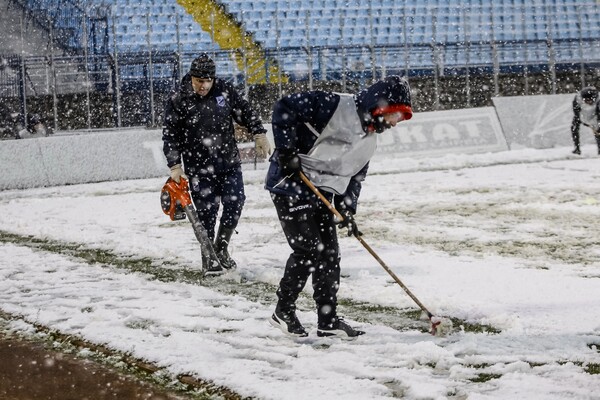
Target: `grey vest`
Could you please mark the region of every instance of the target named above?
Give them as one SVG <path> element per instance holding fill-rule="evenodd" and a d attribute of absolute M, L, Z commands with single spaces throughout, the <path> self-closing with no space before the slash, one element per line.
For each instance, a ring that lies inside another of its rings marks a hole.
<path fill-rule="evenodd" d="M 315 186 L 334 194 L 343 195 L 346 191 L 351 178 L 359 172 L 369 161 L 375 152 L 377 143 L 377 133 L 364 133 L 353 96 L 348 94 L 339 94 L 340 100 L 337 108 L 326 126 L 320 135 L 309 125 L 309 129 L 319 137 L 307 155 L 300 155 L 303 171 Z"/>
<path fill-rule="evenodd" d="M 580 114 L 580 119 L 583 124 L 591 127 L 594 131 L 598 130 L 598 117 L 596 113 L 597 102 L 590 105 L 584 102 L 580 94 L 578 94 L 577 100 L 580 105 L 581 109 Z"/>

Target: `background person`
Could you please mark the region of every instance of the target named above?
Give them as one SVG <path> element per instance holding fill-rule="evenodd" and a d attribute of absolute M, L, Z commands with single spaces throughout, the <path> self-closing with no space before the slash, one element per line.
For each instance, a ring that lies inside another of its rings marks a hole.
<path fill-rule="evenodd" d="M 5 139 L 21 139 L 48 136 L 51 132 L 47 129 L 45 124 L 41 117 L 37 114 L 31 113 L 27 114 L 27 126 L 24 126 L 24 119 L 21 113 L 12 111 L 5 103 L 0 103 L 0 138 Z"/>
<path fill-rule="evenodd" d="M 210 239 L 215 239 L 214 246 L 222 266 L 228 269 L 236 268 L 236 264 L 229 255 L 228 248 L 232 235 L 238 223 L 245 201 L 244 184 L 242 175 L 241 160 L 235 137 L 234 122 L 247 128 L 254 138 L 256 153 L 259 158 L 267 158 L 271 150 L 266 135 L 266 131 L 258 115 L 230 83 L 216 77 L 216 67 L 214 61 L 205 53 L 193 60 L 189 73 L 184 76 L 179 89 L 166 103 L 163 133 L 163 148 L 172 179 L 179 182 L 184 173 L 189 177 L 191 195 L 200 220 L 207 232 Z M 223 208 L 218 231 L 215 238 L 215 225 L 221 203 Z M 206 261 L 203 256 L 203 266 Z"/>
<path fill-rule="evenodd" d="M 354 220 L 362 182 L 365 178 L 369 162 L 376 148 L 377 134 L 412 116 L 410 89 L 407 81 L 397 76 L 391 76 L 376 83 L 355 95 L 316 91 L 293 94 L 283 98 L 276 103 L 273 110 L 272 123 L 276 150 L 271 158 L 265 188 L 269 190 L 285 235 L 292 252 L 287 260 L 284 273 L 277 290 L 278 301 L 270 322 L 287 334 L 297 336 L 308 336 L 306 331 L 296 316 L 296 301 L 311 274 L 318 317 L 317 336 L 331 336 L 354 337 L 364 333 L 349 326 L 337 315 L 337 293 L 340 282 L 340 255 L 334 216 L 321 200 L 301 180 L 298 173 L 301 169 L 345 217 L 340 226 L 349 228 L 349 234 L 360 235 Z"/>
<path fill-rule="evenodd" d="M 574 98 L 572 107 L 574 116 L 572 122 L 571 131 L 575 149 L 574 147 L 573 154 L 581 154 L 580 145 L 580 125 L 582 124 L 591 128 L 596 140 L 598 148 L 598 153 L 600 156 L 600 99 L 598 95 L 598 91 L 593 85 L 582 89 Z"/>

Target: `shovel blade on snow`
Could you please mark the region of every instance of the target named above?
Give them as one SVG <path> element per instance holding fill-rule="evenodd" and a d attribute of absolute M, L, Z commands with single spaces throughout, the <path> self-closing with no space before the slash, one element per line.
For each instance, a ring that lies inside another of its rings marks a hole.
<path fill-rule="evenodd" d="M 446 336 L 452 331 L 453 325 L 451 319 L 447 318 L 432 316 L 430 319 L 432 326 L 430 333 L 435 336 L 442 337 Z"/>

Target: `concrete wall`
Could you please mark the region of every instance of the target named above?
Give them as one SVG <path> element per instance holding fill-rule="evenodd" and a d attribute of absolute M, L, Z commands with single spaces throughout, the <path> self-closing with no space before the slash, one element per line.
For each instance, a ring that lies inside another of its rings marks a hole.
<path fill-rule="evenodd" d="M 494 104 L 500 120 L 504 134 L 511 149 L 516 149 L 526 147 L 539 148 L 539 149 L 573 145 L 570 129 L 573 117 L 572 104 L 575 94 L 537 96 L 503 97 L 494 98 Z M 582 144 L 591 144 L 596 143 L 590 128 L 580 125 L 580 138 Z"/>
<path fill-rule="evenodd" d="M 416 113 L 413 118 L 378 136 L 378 149 L 375 157 L 393 154 L 401 156 L 436 155 L 451 153 L 482 153 L 506 150 L 510 148 L 568 146 L 572 145 L 569 127 L 572 116 L 571 105 L 572 95 L 534 96 L 495 99 L 495 107 Z M 0 190 L 62 185 L 106 181 L 169 176 L 162 150 L 161 129 L 132 129 L 128 130 L 93 132 L 59 132 L 53 136 L 23 140 L 0 141 Z M 240 144 L 242 156 L 250 162 L 252 143 Z M 582 138 L 586 144 L 592 140 L 591 135 L 585 135 L 587 128 L 582 128 Z M 269 136 L 272 142 L 270 126 L 266 125 Z"/>
<path fill-rule="evenodd" d="M 0 162 L 2 173 L 0 177 L 0 189 L 15 189 L 106 181 L 167 176 L 168 170 L 162 152 L 161 130 L 141 130 L 110 131 L 18 140 L 0 141 Z"/>
<path fill-rule="evenodd" d="M 480 153 L 507 150 L 507 145 L 493 107 L 486 107 L 473 109 L 415 113 L 412 119 L 404 122 L 378 136 L 378 154 L 401 153 L 405 155 L 433 155 L 451 153 Z"/>

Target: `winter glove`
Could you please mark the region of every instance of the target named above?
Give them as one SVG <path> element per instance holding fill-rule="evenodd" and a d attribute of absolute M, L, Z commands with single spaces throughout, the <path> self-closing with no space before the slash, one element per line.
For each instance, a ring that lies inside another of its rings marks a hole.
<path fill-rule="evenodd" d="M 285 151 L 281 152 L 280 150 L 278 157 L 278 163 L 280 168 L 283 175 L 288 177 L 294 174 L 300 170 L 301 164 L 300 160 L 296 152 Z"/>
<path fill-rule="evenodd" d="M 338 228 L 348 228 L 348 237 L 353 235 L 357 237 L 362 236 L 362 232 L 359 231 L 355 221 L 353 213 L 348 209 L 344 209 L 340 213 L 343 217 L 342 221 L 338 223 Z"/>
<path fill-rule="evenodd" d="M 266 159 L 270 155 L 271 151 L 271 147 L 266 135 L 266 134 L 263 133 L 254 135 L 255 147 L 256 157 L 262 159 Z"/>
<path fill-rule="evenodd" d="M 171 179 L 178 183 L 180 183 L 180 178 L 183 177 L 187 179 L 187 177 L 184 173 L 181 164 L 176 164 L 170 168 L 170 175 Z"/>

